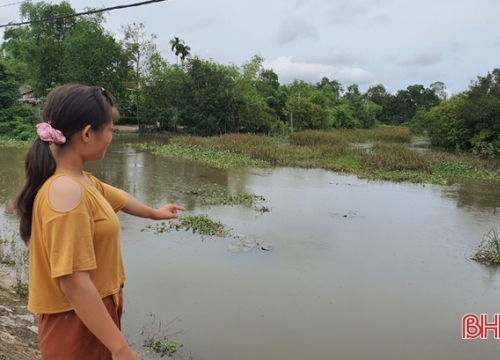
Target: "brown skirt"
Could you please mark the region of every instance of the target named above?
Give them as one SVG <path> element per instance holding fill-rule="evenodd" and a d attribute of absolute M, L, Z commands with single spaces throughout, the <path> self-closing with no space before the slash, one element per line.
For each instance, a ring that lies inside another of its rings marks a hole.
<path fill-rule="evenodd" d="M 74 311 L 52 314 L 39 314 L 38 327 L 41 354 L 43 360 L 112 360 L 112 356 L 110 352 L 90 331 L 81 321 Z M 121 329 L 121 318 L 123 310 L 123 294 L 121 289 L 119 295 L 119 304 L 116 306 L 112 295 L 102 299 L 104 304 L 115 324 Z"/>

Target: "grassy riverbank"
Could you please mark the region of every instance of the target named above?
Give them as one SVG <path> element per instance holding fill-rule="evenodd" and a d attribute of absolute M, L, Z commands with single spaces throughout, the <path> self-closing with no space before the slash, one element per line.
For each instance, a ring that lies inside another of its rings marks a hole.
<path fill-rule="evenodd" d="M 249 165 L 258 167 L 281 166 L 308 168 L 318 168 L 354 174 L 364 178 L 406 182 L 443 184 L 470 179 L 500 181 L 500 172 L 497 164 L 468 154 L 459 154 L 411 148 L 412 136 L 407 128 L 395 127 L 365 130 L 311 131 L 295 133 L 288 137 L 270 137 L 247 134 L 229 134 L 216 137 L 205 138 L 188 136 L 180 136 L 170 139 L 168 143 L 145 142 L 135 145 L 137 148 L 150 151 L 155 154 L 183 161 L 192 161 L 220 168 Z"/>

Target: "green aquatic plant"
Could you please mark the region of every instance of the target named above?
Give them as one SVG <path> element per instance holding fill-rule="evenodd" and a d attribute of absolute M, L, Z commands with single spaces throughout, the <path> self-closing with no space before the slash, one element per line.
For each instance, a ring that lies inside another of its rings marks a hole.
<path fill-rule="evenodd" d="M 194 188 L 186 191 L 184 193 L 201 197 L 201 203 L 204 205 L 237 205 L 241 204 L 251 208 L 254 210 L 262 213 L 270 211 L 269 207 L 262 205 L 261 203 L 267 201 L 262 195 L 248 194 L 238 194 L 234 195 L 228 194 L 223 190 L 216 188 L 208 189 Z"/>
<path fill-rule="evenodd" d="M 500 265 L 500 237 L 499 239 L 497 228 L 493 227 L 489 232 L 484 235 L 479 245 L 475 250 L 475 252 L 471 259 L 480 263 L 487 265 Z"/>
<path fill-rule="evenodd" d="M 183 346 L 177 343 L 177 341 L 170 341 L 165 337 L 164 339 L 155 341 L 147 346 L 149 348 L 153 350 L 157 353 L 161 354 L 162 357 L 166 355 L 171 356 L 175 353 L 176 353 L 180 346 Z"/>
<path fill-rule="evenodd" d="M 147 227 L 140 231 L 151 230 L 157 234 L 167 232 L 174 230 L 178 231 L 183 230 L 187 231 L 192 230 L 193 234 L 196 234 L 221 237 L 225 237 L 230 236 L 232 229 L 228 227 L 219 221 L 215 221 L 209 218 L 209 216 L 205 214 L 198 215 L 181 215 L 177 221 L 162 222 L 158 224 L 145 226 Z"/>
<path fill-rule="evenodd" d="M 158 354 L 162 357 L 167 356 L 171 357 L 176 356 L 176 358 L 185 358 L 184 354 L 180 354 L 178 351 L 184 346 L 180 344 L 176 341 L 170 340 L 174 337 L 183 332 L 182 331 L 172 334 L 168 331 L 171 324 L 179 318 L 177 317 L 163 325 L 161 319 L 157 321 L 156 316 L 152 314 L 150 314 L 151 321 L 147 324 L 142 324 L 140 335 L 142 335 L 142 346 L 148 349 L 148 353 L 152 351 Z M 192 359 L 191 354 L 188 359 Z"/>
<path fill-rule="evenodd" d="M 462 175 L 467 175 L 473 171 L 471 168 L 461 163 L 453 163 L 446 161 L 442 161 L 435 166 L 436 170 L 445 173 L 447 173 L 459 176 Z"/>
<path fill-rule="evenodd" d="M 173 159 L 177 161 L 192 161 L 216 168 L 225 169 L 229 168 L 250 166 L 259 167 L 270 167 L 269 163 L 263 160 L 253 158 L 247 155 L 235 153 L 228 150 L 222 150 L 211 148 L 206 148 L 195 145 L 193 146 L 183 146 L 175 144 L 169 144 L 163 145 L 147 143 L 139 143 L 132 146 L 138 149 L 149 151 L 156 155 L 159 155 Z"/>

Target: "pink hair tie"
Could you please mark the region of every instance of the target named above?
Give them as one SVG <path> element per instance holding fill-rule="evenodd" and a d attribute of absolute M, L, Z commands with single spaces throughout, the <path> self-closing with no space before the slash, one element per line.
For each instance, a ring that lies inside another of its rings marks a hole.
<path fill-rule="evenodd" d="M 53 129 L 51 125 L 48 123 L 44 122 L 36 125 L 37 131 L 37 133 L 40 139 L 45 142 L 49 142 L 49 144 L 55 143 L 58 144 L 63 144 L 66 142 L 66 138 L 60 130 Z"/>

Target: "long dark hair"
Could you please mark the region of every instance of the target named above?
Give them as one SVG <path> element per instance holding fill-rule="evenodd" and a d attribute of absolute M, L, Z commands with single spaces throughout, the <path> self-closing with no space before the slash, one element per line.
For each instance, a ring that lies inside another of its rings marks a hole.
<path fill-rule="evenodd" d="M 52 91 L 47 97 L 42 116 L 43 121 L 51 124 L 54 129 L 61 131 L 66 138 L 66 143 L 58 146 L 64 147 L 70 140 L 73 135 L 89 125 L 97 132 L 112 120 L 112 110 L 115 106 L 115 99 L 111 93 L 101 87 L 93 87 L 77 84 L 71 84 L 59 87 Z M 49 147 L 49 143 L 37 138 L 32 145 L 27 154 L 25 162 L 25 181 L 14 201 L 13 206 L 20 219 L 20 234 L 23 241 L 28 245 L 31 233 L 33 204 L 37 193 L 43 184 L 56 171 L 56 162 Z"/>

